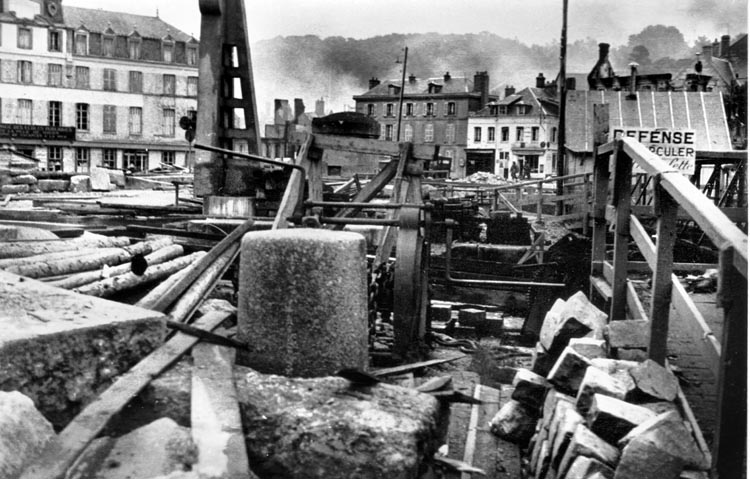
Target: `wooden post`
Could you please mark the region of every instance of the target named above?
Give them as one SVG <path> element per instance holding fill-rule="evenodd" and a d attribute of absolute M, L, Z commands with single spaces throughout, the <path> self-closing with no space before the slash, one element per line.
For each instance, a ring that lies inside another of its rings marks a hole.
<path fill-rule="evenodd" d="M 652 299 L 649 317 L 650 321 L 650 334 L 648 350 L 649 358 L 661 365 L 665 363 L 667 352 L 667 340 L 668 336 L 672 283 L 673 250 L 676 237 L 676 221 L 678 206 L 671 196 L 661 187 L 657 177 L 654 187 L 655 212 L 657 216 L 656 264 L 652 275 Z"/>
<path fill-rule="evenodd" d="M 613 264 L 614 268 L 614 275 L 612 287 L 612 301 L 610 313 L 610 321 L 621 320 L 625 319 L 625 310 L 627 302 L 627 259 L 630 231 L 629 225 L 631 204 L 632 159 L 622 152 L 622 143 L 618 141 L 617 148 L 618 152 L 615 163 L 614 186 L 614 196 L 613 200 L 616 211 Z"/>
<path fill-rule="evenodd" d="M 589 199 L 591 195 L 591 173 L 586 173 L 583 177 L 583 186 L 582 203 L 581 205 L 583 217 L 583 221 L 582 225 L 584 234 L 589 235 L 591 234 L 590 221 L 591 212 L 591 208 L 589 204 Z"/>
<path fill-rule="evenodd" d="M 520 186 L 516 188 L 516 199 L 519 210 L 522 210 L 522 203 L 521 205 L 522 199 L 522 186 L 521 188 Z"/>
<path fill-rule="evenodd" d="M 544 223 L 542 215 L 543 204 L 543 200 L 542 181 L 537 182 L 537 219 L 536 221 L 539 225 Z"/>
<path fill-rule="evenodd" d="M 598 156 L 598 146 L 606 141 L 609 128 L 609 105 L 605 104 L 597 105 L 593 105 L 594 113 L 594 140 L 593 201 L 591 215 L 593 220 L 592 235 L 592 267 L 591 274 L 595 276 L 602 276 L 602 264 L 605 258 L 607 228 L 605 215 L 609 177 L 609 156 Z M 616 149 L 614 153 L 616 162 L 618 153 Z M 589 297 L 594 295 L 593 286 Z"/>
<path fill-rule="evenodd" d="M 721 366 L 719 371 L 718 386 L 718 407 L 715 433 L 713 443 L 713 454 L 714 466 L 719 478 L 738 477 L 744 469 L 743 461 L 747 442 L 747 332 L 747 293 L 748 289 L 747 278 L 738 272 L 733 263 L 735 251 L 731 248 L 723 247 L 720 252 L 719 263 L 719 275 L 717 299 L 724 311 Z"/>

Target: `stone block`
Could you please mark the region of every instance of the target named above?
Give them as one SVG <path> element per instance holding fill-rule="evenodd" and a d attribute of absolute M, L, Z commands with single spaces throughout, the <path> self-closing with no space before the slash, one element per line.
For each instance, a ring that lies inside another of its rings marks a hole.
<path fill-rule="evenodd" d="M 70 178 L 70 182 L 69 191 L 74 193 L 83 192 L 90 192 L 90 181 L 88 175 L 75 175 Z"/>
<path fill-rule="evenodd" d="M 458 321 L 461 326 L 465 326 L 477 328 L 484 328 L 486 321 L 486 311 L 484 310 L 473 308 L 461 308 L 458 313 Z"/>
<path fill-rule="evenodd" d="M 614 477 L 614 473 L 613 469 L 594 458 L 583 456 L 578 456 L 573 461 L 564 478 L 565 479 L 600 479 L 598 478 L 611 479 Z M 636 479 L 634 477 L 630 479 Z"/>
<path fill-rule="evenodd" d="M 28 193 L 30 189 L 28 184 L 7 184 L 0 187 L 0 194 L 4 195 L 24 193 Z"/>
<path fill-rule="evenodd" d="M 710 468 L 710 463 L 707 457 L 699 448 L 693 436 L 677 411 L 671 411 L 656 416 L 640 424 L 619 441 L 618 446 L 622 448 L 626 447 L 631 441 L 648 434 L 649 439 L 660 449 L 665 451 L 671 455 L 680 458 L 688 468 L 705 471 Z"/>
<path fill-rule="evenodd" d="M 631 348 L 618 348 L 615 352 L 616 359 L 639 362 L 645 361 L 648 357 L 648 353 L 645 349 Z"/>
<path fill-rule="evenodd" d="M 514 389 L 511 395 L 512 399 L 515 399 L 534 411 L 539 412 L 544 402 L 547 391 L 551 388 L 551 384 L 543 377 L 527 369 L 519 369 L 514 378 L 513 383 Z"/>
<path fill-rule="evenodd" d="M 648 320 L 622 320 L 618 321 L 613 321 L 608 324 L 606 328 L 606 334 L 610 348 L 647 348 L 648 346 L 650 328 Z"/>
<path fill-rule="evenodd" d="M 614 359 L 598 358 L 591 359 L 591 365 L 602 370 L 603 371 L 619 380 L 625 387 L 628 392 L 628 395 L 635 390 L 635 382 L 631 376 L 631 372 L 639 363 L 631 361 L 627 361 Z"/>
<path fill-rule="evenodd" d="M 607 358 L 606 343 L 605 339 L 599 339 L 587 337 L 582 338 L 571 338 L 568 344 L 569 347 L 579 354 L 589 359 L 600 358 Z"/>
<path fill-rule="evenodd" d="M 538 460 L 540 455 L 542 451 L 542 446 L 545 441 L 548 441 L 548 430 L 544 428 L 540 428 L 539 430 L 532 439 L 530 443 L 531 451 L 532 451 L 529 457 L 529 466 L 531 474 L 534 475 L 537 469 Z M 547 447 L 549 449 L 549 442 Z"/>
<path fill-rule="evenodd" d="M 557 358 L 551 354 L 542 346 L 540 342 L 537 342 L 534 350 L 532 353 L 532 363 L 531 370 L 535 373 L 546 377 L 552 367 L 556 363 Z"/>
<path fill-rule="evenodd" d="M 526 446 L 533 435 L 535 430 L 537 419 L 524 405 L 512 399 L 505 403 L 492 419 L 490 425 L 491 432 L 503 439 L 518 444 L 522 447 Z"/>
<path fill-rule="evenodd" d="M 238 318 L 238 339 L 250 345 L 252 352 L 237 360 L 240 364 L 248 365 L 261 372 L 307 377 L 329 375 L 342 368 L 368 368 L 367 326 L 367 279 L 364 237 L 356 233 L 300 228 L 294 229 L 249 232 L 244 236 L 241 248 Z"/>
<path fill-rule="evenodd" d="M 37 178 L 30 174 L 25 174 L 21 175 L 12 177 L 12 183 L 18 185 L 22 184 L 29 185 L 33 185 L 37 183 Z"/>
<path fill-rule="evenodd" d="M 562 316 L 565 305 L 565 301 L 559 298 L 558 297 L 545 316 L 539 334 L 540 342 L 546 350 L 550 350 L 555 338 L 555 335 L 559 327 L 559 324 L 562 320 Z"/>
<path fill-rule="evenodd" d="M 662 448 L 655 431 L 651 430 L 635 437 L 623 448 L 619 462 L 615 470 L 614 479 L 630 479 L 634 478 L 645 479 L 678 479 L 685 465 L 682 459 L 673 455 L 668 451 Z"/>
<path fill-rule="evenodd" d="M 30 398 L 17 391 L 7 392 L 0 391 L 0 477 L 7 478 L 17 477 L 23 470 L 27 466 L 34 461 L 48 443 L 55 435 L 52 425 L 41 415 Z"/>
<path fill-rule="evenodd" d="M 125 187 L 126 185 L 125 173 L 121 170 L 105 169 L 109 177 L 109 182 L 119 187 Z"/>
<path fill-rule="evenodd" d="M 579 388 L 584 375 L 590 363 L 588 359 L 580 355 L 570 348 L 566 347 L 548 374 L 547 379 L 557 388 L 563 392 L 573 395 L 577 394 Z"/>
<path fill-rule="evenodd" d="M 551 461 L 551 446 L 550 441 L 546 440 L 541 443 L 540 449 L 534 469 L 535 469 L 534 479 L 542 479 L 547 477 L 550 469 Z"/>
<path fill-rule="evenodd" d="M 108 170 L 101 168 L 96 167 L 92 167 L 90 171 L 89 180 L 90 178 L 90 186 L 92 191 L 108 191 L 113 188 L 111 188 L 110 177 Z"/>
<path fill-rule="evenodd" d="M 554 417 L 558 407 L 558 402 L 563 402 L 567 403 L 568 407 L 574 407 L 575 403 L 575 398 L 571 396 L 562 393 L 551 388 L 546 395 L 543 407 L 542 422 L 543 427 L 548 428 L 550 425 Z"/>
<path fill-rule="evenodd" d="M 57 192 L 66 191 L 69 189 L 70 183 L 68 180 L 42 179 L 37 182 L 37 186 L 41 192 Z"/>
<path fill-rule="evenodd" d="M 32 399 L 42 414 L 56 426 L 64 425 L 77 414 L 82 406 L 91 400 L 121 374 L 128 370 L 162 343 L 166 332 L 164 316 L 160 313 L 120 303 L 78 294 L 6 272 L 0 272 L 0 344 L 0 383 L 5 390 L 18 390 Z"/>
<path fill-rule="evenodd" d="M 381 383 L 370 387 L 355 386 L 341 377 L 297 378 L 260 374 L 248 368 L 235 366 L 235 379 L 250 465 L 259 477 L 325 477 L 329 479 L 346 479 L 356 477 L 364 479 L 417 477 L 420 466 L 431 458 L 441 443 L 438 432 L 440 405 L 434 397 L 411 389 Z"/>
<path fill-rule="evenodd" d="M 578 426 L 584 423 L 584 418 L 575 410 L 571 408 L 564 411 L 557 428 L 553 443 L 551 460 L 552 468 L 557 471 L 560 465 L 562 459 L 567 449 L 571 439 Z"/>
<path fill-rule="evenodd" d="M 578 455 L 593 458 L 610 467 L 615 467 L 619 460 L 620 452 L 617 448 L 609 444 L 591 431 L 583 424 L 579 424 L 571 438 L 568 447 L 557 468 L 558 474 L 558 478 L 565 477 L 569 468 Z"/>
<path fill-rule="evenodd" d="M 432 304 L 430 307 L 431 321 L 441 323 L 446 323 L 450 321 L 452 316 L 452 306 L 444 304 Z"/>
<path fill-rule="evenodd" d="M 17 227 L 9 225 L 0 225 L 0 241 L 10 241 L 14 240 L 18 238 L 18 231 Z"/>
<path fill-rule="evenodd" d="M 611 444 L 614 445 L 634 428 L 654 416 L 653 412 L 643 407 L 601 394 L 594 394 L 586 418 L 588 427 L 596 434 Z"/>
<path fill-rule="evenodd" d="M 654 361 L 649 359 L 640 364 L 631 371 L 631 375 L 639 392 L 656 399 L 667 401 L 674 401 L 677 395 L 679 386 L 677 377 L 668 370 Z"/>
<path fill-rule="evenodd" d="M 168 418 L 185 427 L 191 427 L 191 393 L 192 367 L 190 358 L 183 358 L 151 381 L 138 396 L 126 406 L 121 414 L 123 418 L 120 422 L 127 425 L 129 429 L 146 425 L 160 418 Z M 112 435 L 121 435 L 118 430 Z"/>
<path fill-rule="evenodd" d="M 614 376 L 608 374 L 596 367 L 590 366 L 587 370 L 581 383 L 576 400 L 576 406 L 581 413 L 585 415 L 588 411 L 594 394 L 601 394 L 623 400 L 625 400 L 628 391 L 623 383 Z"/>
<path fill-rule="evenodd" d="M 638 405 L 646 408 L 658 415 L 667 412 L 680 412 L 677 406 L 674 402 L 662 401 L 657 401 L 653 402 L 639 402 Z"/>

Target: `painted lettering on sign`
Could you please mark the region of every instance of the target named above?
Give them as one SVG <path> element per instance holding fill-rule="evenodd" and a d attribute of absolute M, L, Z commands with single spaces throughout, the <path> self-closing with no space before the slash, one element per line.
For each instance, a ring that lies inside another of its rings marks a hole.
<path fill-rule="evenodd" d="M 654 128 L 621 127 L 612 129 L 613 138 L 618 139 L 625 137 L 633 138 L 643 144 L 652 152 L 664 160 L 672 167 L 679 170 L 687 175 L 692 175 L 695 167 L 696 146 L 695 148 L 696 135 L 694 130 L 682 129 L 678 130 L 672 129 Z"/>

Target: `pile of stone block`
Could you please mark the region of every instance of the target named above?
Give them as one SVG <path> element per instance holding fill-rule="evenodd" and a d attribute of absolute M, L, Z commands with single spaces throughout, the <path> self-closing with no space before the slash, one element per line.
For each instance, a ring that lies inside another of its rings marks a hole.
<path fill-rule="evenodd" d="M 520 369 L 514 377 L 512 400 L 505 404 L 492 421 L 491 428 L 497 435 L 520 446 L 524 452 L 524 469 L 527 476 L 537 479 L 637 478 L 644 479 L 692 478 L 705 477 L 710 465 L 710 458 L 699 446 L 676 401 L 679 389 L 677 378 L 666 368 L 649 359 L 635 360 L 611 359 L 611 354 L 625 350 L 640 351 L 641 343 L 629 344 L 624 330 L 637 341 L 636 330 L 647 329 L 647 324 L 622 321 L 607 324 L 607 315 L 595 308 L 580 291 L 566 301 L 558 300 L 545 317 L 531 369 Z M 641 356 L 628 352 L 631 357 Z"/>
<path fill-rule="evenodd" d="M 3 170 L 0 176 L 0 194 L 6 195 L 10 194 L 29 193 L 69 192 L 78 193 L 93 191 L 109 191 L 121 187 L 125 187 L 125 177 L 123 171 L 92 167 L 87 174 L 75 174 L 59 172 L 52 172 L 15 168 Z"/>

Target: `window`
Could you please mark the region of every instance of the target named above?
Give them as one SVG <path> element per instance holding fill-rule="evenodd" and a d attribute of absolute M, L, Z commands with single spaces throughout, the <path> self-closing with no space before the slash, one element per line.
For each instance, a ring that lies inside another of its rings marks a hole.
<path fill-rule="evenodd" d="M 342 171 L 342 167 L 339 165 L 328 165 L 327 170 L 327 176 L 332 176 L 334 177 L 341 176 Z"/>
<path fill-rule="evenodd" d="M 551 131 L 550 142 L 552 143 L 556 143 L 557 141 L 557 127 L 552 127 Z"/>
<path fill-rule="evenodd" d="M 162 157 L 161 161 L 163 164 L 170 165 L 174 165 L 175 163 L 175 152 L 173 151 L 163 151 L 162 153 Z"/>
<path fill-rule="evenodd" d="M 108 148 L 103 150 L 102 165 L 104 168 L 113 169 L 117 168 L 116 162 L 117 154 L 117 150 Z"/>
<path fill-rule="evenodd" d="M 162 45 L 162 60 L 167 63 L 172 63 L 174 60 L 174 43 L 170 42 L 164 42 Z"/>
<path fill-rule="evenodd" d="M 187 78 L 187 95 L 190 96 L 197 96 L 198 88 L 198 77 L 192 77 L 192 76 Z"/>
<path fill-rule="evenodd" d="M 77 66 L 75 68 L 75 84 L 76 88 L 83 89 L 89 89 L 89 67 Z"/>
<path fill-rule="evenodd" d="M 89 105 L 84 103 L 76 103 L 76 127 L 78 130 L 87 131 L 89 130 Z"/>
<path fill-rule="evenodd" d="M 501 141 L 504 142 L 508 142 L 509 140 L 509 127 L 502 127 L 501 130 Z"/>
<path fill-rule="evenodd" d="M 19 83 L 27 84 L 31 84 L 33 81 L 32 68 L 32 64 L 30 61 L 20 60 L 17 62 L 18 72 L 17 77 Z"/>
<path fill-rule="evenodd" d="M 141 150 L 127 150 L 123 152 L 123 166 L 134 171 L 142 171 L 147 169 L 148 161 L 148 152 Z"/>
<path fill-rule="evenodd" d="M 106 35 L 103 37 L 102 52 L 103 56 L 108 57 L 113 57 L 115 49 L 115 37 L 112 35 Z"/>
<path fill-rule="evenodd" d="M 538 141 L 539 139 L 539 127 L 535 127 L 537 126 L 531 128 L 531 141 Z"/>
<path fill-rule="evenodd" d="M 428 103 L 426 103 L 425 111 L 425 115 L 428 116 L 433 116 L 434 114 L 434 103 L 430 102 Z"/>
<path fill-rule="evenodd" d="M 447 105 L 447 115 L 451 116 L 456 114 L 456 106 L 455 102 L 448 102 Z"/>
<path fill-rule="evenodd" d="M 175 95 L 175 85 L 176 79 L 175 75 L 165 74 L 163 77 L 163 94 L 168 95 Z"/>
<path fill-rule="evenodd" d="M 523 141 L 524 135 L 524 127 L 517 127 L 516 130 L 516 141 Z"/>
<path fill-rule="evenodd" d="M 90 172 L 90 152 L 89 148 L 81 147 L 77 147 L 75 150 L 76 154 L 75 169 L 76 172 Z"/>
<path fill-rule="evenodd" d="M 445 134 L 445 142 L 449 144 L 453 144 L 455 141 L 455 124 L 450 123 L 446 125 Z"/>
<path fill-rule="evenodd" d="M 488 135 L 487 141 L 490 142 L 494 142 L 495 140 L 495 127 L 488 127 Z"/>
<path fill-rule="evenodd" d="M 128 39 L 128 53 L 130 59 L 140 59 L 141 53 L 141 41 L 139 37 L 132 37 Z"/>
<path fill-rule="evenodd" d="M 62 32 L 57 30 L 48 30 L 48 51 L 53 52 L 62 52 L 62 41 L 61 43 Z"/>
<path fill-rule="evenodd" d="M 406 103 L 406 108 L 405 115 L 408 116 L 413 116 L 414 112 L 414 104 L 412 103 Z"/>
<path fill-rule="evenodd" d="M 138 71 L 129 71 L 129 91 L 132 93 L 142 93 L 142 72 Z"/>
<path fill-rule="evenodd" d="M 48 125 L 51 126 L 57 127 L 61 126 L 62 108 L 62 102 L 58 101 L 48 101 Z"/>
<path fill-rule="evenodd" d="M 386 112 L 385 116 L 390 117 L 394 116 L 394 104 L 390 103 L 386 104 Z"/>
<path fill-rule="evenodd" d="M 367 116 L 371 116 L 369 117 L 375 116 L 375 105 L 373 104 L 367 104 Z"/>
<path fill-rule="evenodd" d="M 413 127 L 410 125 L 406 125 L 404 129 L 404 141 L 408 142 L 412 141 L 413 137 Z"/>
<path fill-rule="evenodd" d="M 116 106 L 112 105 L 103 105 L 103 133 L 108 134 L 116 134 Z"/>
<path fill-rule="evenodd" d="M 129 135 L 140 135 L 142 132 L 142 108 L 138 107 L 130 107 L 129 112 Z"/>
<path fill-rule="evenodd" d="M 393 136 L 393 125 L 386 125 L 386 131 L 385 140 L 387 141 L 391 141 L 394 139 Z"/>
<path fill-rule="evenodd" d="M 474 127 L 474 142 L 481 142 L 481 138 L 482 128 L 480 127 Z"/>
<path fill-rule="evenodd" d="M 385 125 L 381 123 L 380 125 L 381 129 L 380 134 L 380 139 L 385 139 L 386 130 Z"/>
<path fill-rule="evenodd" d="M 186 52 L 186 61 L 188 65 L 197 65 L 198 59 L 198 51 L 196 47 L 187 47 Z"/>
<path fill-rule="evenodd" d="M 47 171 L 62 171 L 62 147 L 58 146 L 49 146 L 47 152 Z"/>
<path fill-rule="evenodd" d="M 17 44 L 18 49 L 32 49 L 32 31 L 30 28 L 20 27 L 18 29 Z"/>
<path fill-rule="evenodd" d="M 75 34 L 75 55 L 88 55 L 88 34 L 80 32 Z"/>
<path fill-rule="evenodd" d="M 175 109 L 163 109 L 163 116 L 162 133 L 164 136 L 173 137 L 175 136 Z"/>
<path fill-rule="evenodd" d="M 32 100 L 24 99 L 18 99 L 17 123 L 19 124 L 32 125 Z"/>
<path fill-rule="evenodd" d="M 113 69 L 109 69 L 105 68 L 103 71 L 103 89 L 107 91 L 117 91 L 116 80 L 116 71 Z"/>
<path fill-rule="evenodd" d="M 429 123 L 425 125 L 424 134 L 424 142 L 433 142 L 434 140 L 434 125 L 431 123 Z"/>
<path fill-rule="evenodd" d="M 48 64 L 48 86 L 62 86 L 62 64 Z"/>
<path fill-rule="evenodd" d="M 517 108 L 517 114 L 520 115 L 526 115 L 527 113 L 527 109 L 526 105 L 518 105 Z"/>

